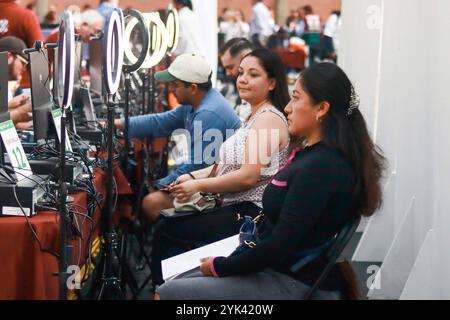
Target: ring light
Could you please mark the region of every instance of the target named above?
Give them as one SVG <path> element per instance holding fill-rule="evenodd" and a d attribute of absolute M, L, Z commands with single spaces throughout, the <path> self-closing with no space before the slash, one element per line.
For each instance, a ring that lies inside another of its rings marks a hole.
<path fill-rule="evenodd" d="M 131 19 L 126 25 L 124 33 L 124 53 L 127 59 L 131 63 L 128 65 L 124 63 L 123 68 L 124 72 L 130 73 L 138 70 L 142 65 L 147 55 L 149 48 L 149 34 L 148 25 L 145 19 L 142 14 L 138 11 L 133 9 L 128 9 L 123 12 L 125 17 L 131 16 Z M 132 32 L 136 25 L 138 25 L 141 37 L 142 37 L 142 49 L 140 54 L 138 58 L 133 54 L 132 49 L 131 38 Z"/>
<path fill-rule="evenodd" d="M 168 50 L 169 48 L 172 54 L 176 49 L 178 44 L 179 30 L 180 30 L 178 13 L 176 9 L 174 9 L 172 4 L 169 4 L 168 11 L 166 19 L 166 25 L 168 37 Z"/>
<path fill-rule="evenodd" d="M 151 13 L 143 13 L 149 27 L 151 38 L 151 44 L 146 57 L 142 66 L 142 68 L 151 68 L 158 64 L 164 57 L 167 51 L 168 45 L 168 39 L 167 30 L 158 12 Z"/>
<path fill-rule="evenodd" d="M 62 104 L 62 107 L 66 107 L 70 106 L 72 100 L 74 80 L 75 64 L 74 60 L 75 56 L 75 37 L 73 17 L 69 11 L 65 11 L 62 18 L 59 29 L 58 46 L 58 64 L 59 68 L 58 73 L 58 98 L 57 96 L 58 102 Z"/>
<path fill-rule="evenodd" d="M 124 22 L 122 13 L 120 9 L 114 9 L 106 22 L 103 41 L 103 73 L 105 81 L 105 88 L 108 94 L 115 94 L 117 91 L 119 86 L 123 64 L 123 56 L 124 52 L 123 47 L 123 26 Z"/>

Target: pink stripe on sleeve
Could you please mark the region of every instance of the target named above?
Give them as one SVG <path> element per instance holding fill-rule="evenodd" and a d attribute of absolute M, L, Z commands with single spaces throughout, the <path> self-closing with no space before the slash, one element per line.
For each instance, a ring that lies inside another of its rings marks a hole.
<path fill-rule="evenodd" d="M 288 186 L 288 182 L 286 181 L 281 181 L 274 179 L 270 182 L 274 185 L 280 187 L 286 187 Z"/>
<path fill-rule="evenodd" d="M 219 277 L 219 276 L 216 271 L 214 267 L 214 263 L 215 257 L 212 257 L 210 264 L 210 270 L 214 277 Z"/>

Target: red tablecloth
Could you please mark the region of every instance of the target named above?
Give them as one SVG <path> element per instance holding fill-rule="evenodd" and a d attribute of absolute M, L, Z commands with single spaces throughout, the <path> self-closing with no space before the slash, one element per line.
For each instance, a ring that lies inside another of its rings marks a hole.
<path fill-rule="evenodd" d="M 58 277 L 52 274 L 58 271 L 58 260 L 54 255 L 40 250 L 39 245 L 32 233 L 24 217 L 0 217 L 0 299 L 58 299 Z M 29 219 L 41 242 L 42 247 L 53 252 L 59 252 L 59 216 L 57 212 L 48 211 L 39 213 Z M 82 231 L 85 236 L 82 242 L 81 249 L 78 238 L 74 241 L 73 264 L 78 263 L 80 248 L 82 261 L 86 255 L 88 236 L 92 226 L 91 222 L 81 216 L 75 215 Z M 127 195 L 132 193 L 127 181 L 120 169 L 116 168 L 114 172 L 120 196 Z M 97 191 L 103 194 L 106 200 L 105 172 L 96 169 L 94 180 Z M 81 208 L 87 208 L 87 195 L 84 191 L 73 195 L 78 211 L 84 213 Z M 126 202 L 119 201 L 116 212 L 121 213 L 119 215 L 127 218 L 131 216 L 131 211 Z M 94 215 L 94 221 L 98 223 L 100 216 L 100 211 L 98 207 Z"/>
<path fill-rule="evenodd" d="M 272 50 L 278 53 L 281 58 L 282 61 L 286 68 L 300 69 L 304 69 L 305 67 L 305 52 L 302 50 L 293 50 L 282 48 L 277 48 Z"/>

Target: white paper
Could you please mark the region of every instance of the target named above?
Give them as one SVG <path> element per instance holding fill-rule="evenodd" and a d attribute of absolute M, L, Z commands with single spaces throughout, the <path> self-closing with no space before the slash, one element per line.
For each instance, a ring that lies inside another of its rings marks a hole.
<path fill-rule="evenodd" d="M 7 152 L 16 176 L 17 181 L 20 181 L 33 174 L 29 163 L 18 135 L 13 123 L 11 120 L 9 120 L 4 122 L 0 123 L 0 133 Z"/>
<path fill-rule="evenodd" d="M 216 256 L 228 256 L 235 250 L 239 243 L 239 235 L 236 235 L 210 244 L 187 252 L 164 260 L 162 262 L 162 269 L 163 279 L 165 280 L 174 276 L 175 275 L 191 270 L 199 266 L 201 258 Z"/>
<path fill-rule="evenodd" d="M 2 215 L 17 216 L 24 216 L 24 212 L 27 216 L 30 216 L 30 213 L 31 209 L 29 208 L 11 207 L 3 206 L 2 211 Z"/>
<path fill-rule="evenodd" d="M 59 141 L 61 141 L 61 122 L 62 112 L 60 108 L 59 108 L 52 111 L 52 114 L 56 130 Z M 73 151 L 68 134 L 67 130 L 66 128 L 65 134 L 66 138 L 65 139 L 66 151 L 72 153 Z"/>

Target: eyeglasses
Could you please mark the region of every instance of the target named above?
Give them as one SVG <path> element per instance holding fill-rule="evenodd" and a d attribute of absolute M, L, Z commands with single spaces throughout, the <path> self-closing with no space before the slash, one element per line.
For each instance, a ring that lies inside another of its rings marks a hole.
<path fill-rule="evenodd" d="M 28 64 L 28 61 L 20 55 L 18 54 L 14 54 L 15 58 L 21 61 L 24 65 L 25 66 L 29 65 Z"/>

